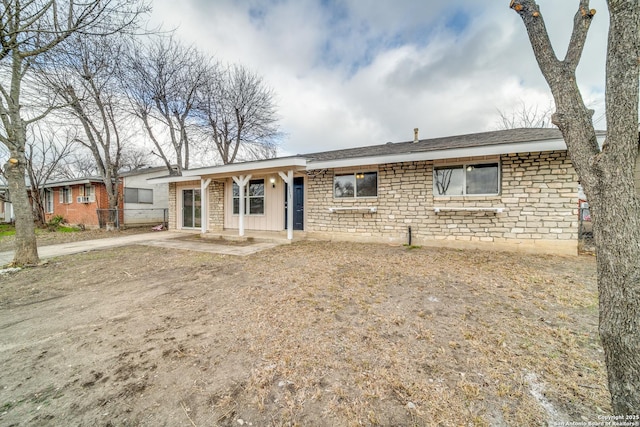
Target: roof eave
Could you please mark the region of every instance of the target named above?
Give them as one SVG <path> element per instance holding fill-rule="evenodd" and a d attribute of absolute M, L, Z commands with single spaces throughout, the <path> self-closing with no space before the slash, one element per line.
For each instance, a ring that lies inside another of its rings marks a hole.
<path fill-rule="evenodd" d="M 437 160 L 481 156 L 517 153 L 562 150 L 566 150 L 566 145 L 563 139 L 553 139 L 549 140 L 499 144 L 471 147 L 412 152 L 375 156 L 368 156 L 320 161 L 309 160 L 307 167 L 308 170 L 317 169 L 323 169 L 392 163 L 398 163 L 412 161 Z"/>
<path fill-rule="evenodd" d="M 221 175 L 225 174 L 230 175 L 241 172 L 246 172 L 270 169 L 304 168 L 307 163 L 307 157 L 297 156 L 295 157 L 286 157 L 248 162 L 234 163 L 210 167 L 201 168 L 183 171 L 183 176 L 194 176 Z"/>
<path fill-rule="evenodd" d="M 201 179 L 201 175 L 194 175 L 190 176 L 166 176 L 151 178 L 147 178 L 146 181 L 151 184 L 157 184 L 170 183 L 183 182 L 196 181 Z"/>

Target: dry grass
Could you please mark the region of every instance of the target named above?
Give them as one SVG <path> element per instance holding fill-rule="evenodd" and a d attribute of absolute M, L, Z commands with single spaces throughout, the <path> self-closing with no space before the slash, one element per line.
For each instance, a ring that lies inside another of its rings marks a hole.
<path fill-rule="evenodd" d="M 134 248 L 78 256 L 60 261 L 67 278 L 99 258 L 103 269 L 118 277 L 100 282 L 107 290 L 123 280 L 122 270 L 133 276 L 129 289 L 119 301 L 145 297 L 140 314 L 123 307 L 132 317 L 118 326 L 135 336 L 136 322 L 146 321 L 143 337 L 159 334 L 145 354 L 156 366 L 154 380 L 146 376 L 145 397 L 176 408 L 171 419 L 164 408 L 153 406 L 161 415 L 149 419 L 149 404 L 127 395 L 128 418 L 142 425 L 152 425 L 154 420 L 179 420 L 187 425 L 237 425 L 238 418 L 256 425 L 395 425 L 440 426 L 541 425 L 549 421 L 592 419 L 610 411 L 601 349 L 597 337 L 597 301 L 594 259 L 531 256 L 488 252 L 406 248 L 377 245 L 301 242 L 240 259 L 206 254 L 193 254 L 149 248 Z M 533 385 L 541 387 L 551 410 L 532 393 Z M 131 259 L 162 259 L 134 269 Z M 152 343 L 132 345 L 126 350 L 135 355 Z M 11 280 L 30 280 L 29 271 L 13 276 Z M 50 266 L 46 274 L 55 279 L 58 267 Z M 159 282 L 171 290 L 156 295 Z M 116 399 L 111 412 L 125 411 Z M 164 370 L 179 378 L 168 383 Z M 4 305 L 19 296 L 5 294 Z M 135 295 L 154 289 L 154 297 Z M 183 277 L 183 281 L 166 286 L 174 277 Z M 82 289 L 93 289 L 91 283 L 82 283 Z M 102 302 L 109 305 L 111 289 Z M 169 394 L 162 385 L 173 384 Z"/>

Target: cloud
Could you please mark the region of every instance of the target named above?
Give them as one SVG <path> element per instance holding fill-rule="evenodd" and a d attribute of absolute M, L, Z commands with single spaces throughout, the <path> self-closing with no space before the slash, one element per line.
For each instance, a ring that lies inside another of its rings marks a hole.
<path fill-rule="evenodd" d="M 537 65 L 523 25 L 516 13 L 508 8 L 508 1 L 480 2 L 476 0 L 424 1 L 403 0 L 370 2 L 339 0 L 216 0 L 182 0 L 179 8 L 171 0 L 154 0 L 154 22 L 165 22 L 165 27 L 177 27 L 179 37 L 224 62 L 240 63 L 260 73 L 277 94 L 282 128 L 286 135 L 282 155 L 406 140 L 413 138 L 413 128 L 419 126 L 421 137 L 441 136 L 489 130 L 496 126 L 498 111 L 516 107 L 520 102 L 549 104 L 550 93 Z M 600 117 L 603 106 L 604 59 L 608 20 L 604 0 L 592 0 L 592 7 L 598 9 L 578 73 L 579 83 L 585 98 Z M 563 58 L 578 1 L 538 0 L 559 58 Z"/>

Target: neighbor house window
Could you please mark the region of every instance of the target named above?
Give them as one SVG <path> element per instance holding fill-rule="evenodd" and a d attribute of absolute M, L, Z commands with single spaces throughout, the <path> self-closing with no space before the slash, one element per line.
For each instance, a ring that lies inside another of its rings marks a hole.
<path fill-rule="evenodd" d="M 87 184 L 79 188 L 80 198 L 79 196 L 78 202 L 81 203 L 91 203 L 95 202 L 95 188 L 92 184 Z"/>
<path fill-rule="evenodd" d="M 125 188 L 124 201 L 126 203 L 153 204 L 153 189 L 131 188 L 127 187 L 129 188 Z"/>
<path fill-rule="evenodd" d="M 265 201 L 264 196 L 265 192 L 264 179 L 257 179 L 255 180 L 250 180 L 245 189 L 245 194 L 244 213 L 250 215 L 263 215 L 264 211 Z M 240 204 L 240 190 L 238 185 L 234 181 L 233 186 L 233 214 L 239 214 L 240 210 L 239 206 Z"/>
<path fill-rule="evenodd" d="M 62 204 L 68 204 L 72 203 L 72 191 L 71 187 L 63 187 L 59 189 L 59 203 Z"/>
<path fill-rule="evenodd" d="M 45 209 L 46 213 L 53 213 L 54 209 L 53 204 L 54 206 L 54 199 L 53 190 L 49 189 L 48 189 L 46 190 L 45 191 Z"/>
<path fill-rule="evenodd" d="M 377 197 L 377 172 L 356 172 L 358 173 L 336 175 L 334 178 L 334 198 L 373 197 Z"/>
<path fill-rule="evenodd" d="M 433 187 L 434 195 L 448 196 L 465 195 L 494 195 L 499 193 L 499 163 L 482 163 L 478 164 L 469 164 L 441 167 L 435 167 L 433 175 Z"/>

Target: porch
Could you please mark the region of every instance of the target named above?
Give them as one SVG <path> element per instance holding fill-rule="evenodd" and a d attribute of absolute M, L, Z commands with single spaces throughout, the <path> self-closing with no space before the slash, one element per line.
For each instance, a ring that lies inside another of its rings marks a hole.
<path fill-rule="evenodd" d="M 208 231 L 205 233 L 200 234 L 201 238 L 214 240 L 219 239 L 238 242 L 259 242 L 285 244 L 289 244 L 296 241 L 301 241 L 307 239 L 307 233 L 303 231 L 294 231 L 292 238 L 289 238 L 287 230 L 280 231 L 245 230 L 243 236 L 240 236 L 237 229 L 226 229 L 221 231 Z"/>

